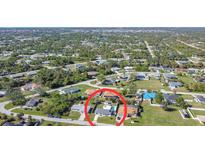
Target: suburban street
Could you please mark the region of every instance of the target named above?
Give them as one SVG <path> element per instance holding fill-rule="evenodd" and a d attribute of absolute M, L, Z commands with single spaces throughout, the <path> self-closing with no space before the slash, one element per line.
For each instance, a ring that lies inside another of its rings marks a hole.
<path fill-rule="evenodd" d="M 149 51 L 151 56 L 152 56 L 153 59 L 155 56 L 152 50 L 147 41 L 144 41 L 148 50 Z"/>

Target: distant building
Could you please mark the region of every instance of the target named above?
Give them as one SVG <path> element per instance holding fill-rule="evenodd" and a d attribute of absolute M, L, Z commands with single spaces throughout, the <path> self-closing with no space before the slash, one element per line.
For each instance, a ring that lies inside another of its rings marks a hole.
<path fill-rule="evenodd" d="M 6 91 L 2 90 L 0 90 L 0 97 L 4 97 L 6 95 Z"/>

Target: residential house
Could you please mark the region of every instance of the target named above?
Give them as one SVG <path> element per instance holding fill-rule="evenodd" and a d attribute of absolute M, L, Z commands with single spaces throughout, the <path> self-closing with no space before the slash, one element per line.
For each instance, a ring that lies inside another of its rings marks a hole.
<path fill-rule="evenodd" d="M 112 67 L 111 70 L 112 72 L 116 72 L 120 70 L 120 68 L 118 67 Z"/>
<path fill-rule="evenodd" d="M 34 98 L 30 99 L 28 102 L 27 101 L 25 106 L 30 107 L 34 107 L 38 105 L 41 101 L 42 100 L 37 98 Z"/>
<path fill-rule="evenodd" d="M 115 99 L 119 97 L 115 94 L 111 92 L 105 91 L 107 92 L 102 93 L 102 96 L 106 98 L 114 98 Z"/>
<path fill-rule="evenodd" d="M 29 83 L 21 87 L 21 91 L 31 91 L 41 87 L 39 84 L 33 83 Z"/>
<path fill-rule="evenodd" d="M 130 66 L 125 66 L 127 67 L 124 67 L 125 72 L 132 72 L 134 68 Z"/>
<path fill-rule="evenodd" d="M 127 116 L 129 117 L 136 116 L 137 112 L 137 106 L 133 105 L 127 105 Z M 118 110 L 118 114 L 119 116 L 123 116 L 124 112 L 124 106 L 120 106 Z"/>
<path fill-rule="evenodd" d="M 82 113 L 84 113 L 84 108 L 86 107 L 82 104 L 78 104 L 76 105 L 76 104 L 71 107 L 71 111 L 76 111 Z M 91 113 L 92 108 L 89 106 L 87 108 L 88 113 Z"/>
<path fill-rule="evenodd" d="M 80 92 L 81 90 L 77 88 L 65 88 L 67 89 L 63 89 L 59 90 L 59 93 L 62 94 L 75 94 Z"/>
<path fill-rule="evenodd" d="M 148 80 L 148 78 L 145 73 L 141 72 L 138 72 L 136 75 L 136 80 Z"/>
<path fill-rule="evenodd" d="M 173 94 L 163 94 L 164 98 L 164 100 L 170 104 L 176 104 L 177 102 L 176 101 L 179 97 L 179 95 Z"/>
<path fill-rule="evenodd" d="M 167 83 L 171 80 L 177 79 L 176 75 L 171 73 L 164 73 L 163 76 L 165 80 L 166 84 Z"/>
<path fill-rule="evenodd" d="M 4 97 L 6 95 L 6 91 L 4 90 L 0 90 L 0 97 Z"/>
<path fill-rule="evenodd" d="M 184 85 L 180 82 L 178 82 L 172 81 L 174 82 L 169 82 L 168 84 L 170 89 L 172 90 L 176 88 L 182 87 Z"/>
<path fill-rule="evenodd" d="M 88 72 L 87 73 L 89 78 L 95 78 L 98 74 L 98 72 L 94 71 L 90 71 Z"/>
<path fill-rule="evenodd" d="M 87 89 L 85 92 L 86 95 L 89 96 L 97 90 L 95 89 Z"/>
<path fill-rule="evenodd" d="M 194 100 L 199 103 L 205 103 L 205 96 L 204 96 L 199 95 L 195 96 Z"/>
<path fill-rule="evenodd" d="M 105 109 L 101 108 L 97 108 L 95 111 L 95 115 L 96 114 L 100 116 L 112 116 L 113 114 L 114 113 L 110 110 Z"/>
<path fill-rule="evenodd" d="M 115 80 L 111 79 L 106 79 L 101 83 L 104 85 L 113 85 L 115 82 Z"/>

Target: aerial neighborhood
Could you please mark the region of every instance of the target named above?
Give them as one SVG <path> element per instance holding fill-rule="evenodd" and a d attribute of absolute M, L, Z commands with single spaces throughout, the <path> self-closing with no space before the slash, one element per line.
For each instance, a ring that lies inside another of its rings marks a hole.
<path fill-rule="evenodd" d="M 126 101 L 127 112 L 123 121 L 122 126 L 203 126 L 205 123 L 205 28 L 198 29 L 192 28 L 188 29 L 178 28 L 89 28 L 13 28 L 7 29 L 2 27 L 0 30 L 0 126 L 89 126 L 90 124 L 85 115 L 85 104 L 87 99 L 97 90 L 105 88 L 114 90 L 123 96 Z M 97 126 L 114 126 L 123 119 L 125 111 L 125 105 L 119 96 L 114 93 L 107 91 L 96 93 L 87 106 L 87 113 L 91 121 Z M 196 35 L 199 30 L 203 35 Z"/>

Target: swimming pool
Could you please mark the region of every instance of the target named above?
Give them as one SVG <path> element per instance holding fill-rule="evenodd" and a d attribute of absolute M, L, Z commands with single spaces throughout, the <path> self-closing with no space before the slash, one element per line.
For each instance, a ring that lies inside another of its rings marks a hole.
<path fill-rule="evenodd" d="M 156 97 L 156 93 L 152 92 L 144 92 L 143 94 L 143 98 L 146 99 L 154 99 Z"/>

